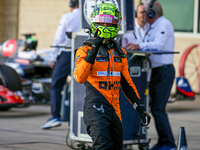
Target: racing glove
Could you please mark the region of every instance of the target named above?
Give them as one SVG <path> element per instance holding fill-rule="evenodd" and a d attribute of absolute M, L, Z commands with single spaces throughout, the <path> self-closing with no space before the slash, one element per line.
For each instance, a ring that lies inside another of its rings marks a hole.
<path fill-rule="evenodd" d="M 92 43 L 92 47 L 88 54 L 85 58 L 85 61 L 89 63 L 94 64 L 94 61 L 95 59 L 100 46 L 101 45 L 103 44 L 103 40 L 105 39 L 97 36 L 98 30 L 99 29 L 96 29 Z"/>
<path fill-rule="evenodd" d="M 134 107 L 137 111 L 139 113 L 140 117 L 142 120 L 141 126 L 146 126 L 150 123 L 151 117 L 148 113 L 144 112 L 146 111 L 143 103 L 142 102 L 138 102 L 136 103 L 138 104 L 134 103 Z"/>

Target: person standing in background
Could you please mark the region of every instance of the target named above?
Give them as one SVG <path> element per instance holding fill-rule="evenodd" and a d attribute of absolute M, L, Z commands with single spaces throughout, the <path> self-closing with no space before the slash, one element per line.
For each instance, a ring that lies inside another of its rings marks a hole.
<path fill-rule="evenodd" d="M 45 123 L 40 127 L 43 129 L 48 129 L 59 126 L 61 125 L 60 114 L 61 105 L 61 101 L 62 97 L 61 92 L 65 83 L 67 77 L 70 73 L 71 63 L 71 52 L 67 51 L 66 52 L 64 48 L 54 48 L 52 54 L 51 60 L 49 64 L 52 69 L 53 69 L 51 87 L 50 91 L 51 103 L 51 113 L 52 117 Z M 79 31 L 80 29 L 80 20 L 79 1 L 77 0 L 71 0 L 69 4 L 71 13 L 67 13 L 62 16 L 58 26 L 53 44 L 53 46 L 64 45 L 66 46 L 68 42 L 68 38 L 71 38 L 65 33 L 70 33 Z"/>
<path fill-rule="evenodd" d="M 152 71 L 150 83 L 149 87 L 150 91 L 151 102 L 150 103 L 151 111 L 155 121 L 155 125 L 158 136 L 158 142 L 149 150 L 175 150 L 176 148 L 175 142 L 170 124 L 166 110 L 166 106 L 168 101 L 175 76 L 175 71 L 173 63 L 174 54 L 166 54 L 158 55 L 152 54 L 149 58 L 151 61 Z M 150 25 L 150 29 L 146 36 L 145 41 L 137 44 L 128 43 L 125 47 L 126 49 L 131 50 L 146 50 L 150 51 L 152 50 L 173 52 L 175 44 L 174 29 L 170 21 L 163 16 L 163 12 L 161 4 L 155 0 L 149 0 L 144 3 L 144 7 L 147 12 L 147 21 Z"/>

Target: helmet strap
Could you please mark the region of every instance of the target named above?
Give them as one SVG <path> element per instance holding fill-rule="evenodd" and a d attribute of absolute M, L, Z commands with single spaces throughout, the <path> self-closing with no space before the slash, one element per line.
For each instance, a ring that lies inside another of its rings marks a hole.
<path fill-rule="evenodd" d="M 121 48 L 119 44 L 116 40 L 113 39 L 114 47 L 117 54 L 122 58 L 126 58 L 126 56 L 122 49 Z"/>

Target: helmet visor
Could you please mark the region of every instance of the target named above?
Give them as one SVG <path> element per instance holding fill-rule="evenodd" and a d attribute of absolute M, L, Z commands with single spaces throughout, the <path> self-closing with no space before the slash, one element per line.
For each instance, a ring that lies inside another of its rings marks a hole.
<path fill-rule="evenodd" d="M 101 14 L 103 15 L 97 15 L 90 19 L 91 22 L 96 23 L 105 23 L 116 24 L 120 24 L 120 21 L 118 17 L 111 15 L 107 15 Z"/>

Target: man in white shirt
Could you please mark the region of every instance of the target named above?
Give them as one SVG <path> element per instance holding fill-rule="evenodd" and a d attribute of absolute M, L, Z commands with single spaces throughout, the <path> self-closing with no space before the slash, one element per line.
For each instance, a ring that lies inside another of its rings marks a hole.
<path fill-rule="evenodd" d="M 166 107 L 171 90 L 175 76 L 175 70 L 173 65 L 173 61 L 174 55 L 172 54 L 163 54 L 161 55 L 152 55 L 149 57 L 151 61 L 152 67 L 152 71 L 150 85 L 149 85 L 151 100 L 150 107 L 151 105 L 151 111 L 155 121 L 155 124 L 158 136 L 158 143 L 152 148 L 149 150 L 175 150 L 176 148 L 173 135 L 168 118 L 166 111 Z M 153 0 L 149 0 L 144 3 L 145 10 L 147 11 L 147 21 L 150 25 L 150 29 L 145 38 L 145 42 L 140 42 L 137 44 L 128 43 L 125 47 L 128 50 L 149 50 L 166 51 L 173 52 L 175 43 L 174 32 L 173 26 L 172 26 L 171 22 L 164 17 L 162 7 L 158 1 Z"/>
<path fill-rule="evenodd" d="M 122 47 L 126 47 L 124 46 L 128 43 L 138 44 L 139 42 L 143 42 L 145 35 L 148 30 L 150 26 L 146 21 L 147 14 L 144 8 L 144 7 L 143 3 L 141 3 L 137 6 L 136 11 L 135 13 L 137 18 L 135 21 L 134 30 L 134 32 L 128 32 L 123 35 L 122 42 Z"/>
<path fill-rule="evenodd" d="M 52 69 L 53 69 L 51 87 L 50 91 L 51 101 L 51 113 L 52 117 L 45 123 L 40 127 L 43 129 L 47 129 L 59 126 L 61 125 L 60 117 L 61 101 L 62 98 L 61 93 L 67 77 L 70 73 L 71 63 L 71 52 L 65 50 L 65 48 L 54 48 L 52 53 L 51 60 L 49 64 Z M 56 31 L 55 38 L 53 44 L 53 46 L 57 46 L 62 45 L 66 46 L 68 42 L 68 38 L 71 38 L 66 33 L 76 32 L 80 30 L 80 14 L 78 0 L 71 0 L 69 4 L 71 13 L 67 13 L 62 16 Z"/>

